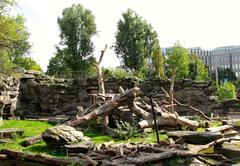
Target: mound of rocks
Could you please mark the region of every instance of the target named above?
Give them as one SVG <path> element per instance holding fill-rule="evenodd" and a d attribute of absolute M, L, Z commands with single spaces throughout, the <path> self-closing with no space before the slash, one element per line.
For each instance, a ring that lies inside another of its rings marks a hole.
<path fill-rule="evenodd" d="M 95 146 L 94 145 L 90 138 L 84 136 L 84 134 L 80 131 L 75 130 L 74 128 L 66 125 L 62 125 L 47 129 L 42 133 L 42 137 L 43 139 L 46 143 L 49 148 L 57 149 L 62 148 L 63 148 L 73 153 L 86 153 L 91 149 Z"/>

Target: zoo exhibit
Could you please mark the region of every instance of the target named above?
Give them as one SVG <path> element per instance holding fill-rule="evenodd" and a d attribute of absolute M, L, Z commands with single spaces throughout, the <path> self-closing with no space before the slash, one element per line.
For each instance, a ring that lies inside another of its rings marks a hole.
<path fill-rule="evenodd" d="M 222 66 L 214 51 L 206 51 L 206 54 L 198 48 L 186 49 L 177 41 L 173 46 L 166 48 L 160 48 L 157 33 L 150 24 L 130 8 L 123 12 L 117 24 L 117 31 L 115 35 L 115 42 L 107 45 L 95 55 L 92 37 L 98 34 L 93 13 L 80 4 L 76 4 L 64 9 L 61 16 L 57 18 L 60 34 L 60 40 L 54 55 L 50 60 L 46 72 L 43 71 L 36 61 L 27 55 L 31 46 L 28 40 L 29 35 L 22 16 L 13 16 L 10 11 L 17 6 L 15 0 L 1 0 L 0 6 L 0 40 L 0 165 L 24 165 L 30 166 L 41 165 L 117 165 L 213 165 L 240 165 L 240 113 L 238 60 L 240 56 L 236 50 L 240 46 L 230 47 L 222 47 L 214 50 L 224 50 L 218 56 L 226 60 Z M 102 67 L 102 62 L 110 57 L 108 53 L 110 49 L 114 49 L 115 55 L 121 60 L 122 64 L 115 68 Z"/>

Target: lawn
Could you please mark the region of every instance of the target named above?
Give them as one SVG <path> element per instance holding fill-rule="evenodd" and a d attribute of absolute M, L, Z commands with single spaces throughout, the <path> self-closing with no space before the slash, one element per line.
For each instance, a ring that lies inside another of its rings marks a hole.
<path fill-rule="evenodd" d="M 45 129 L 54 126 L 46 122 L 33 121 L 21 120 L 5 120 L 3 125 L 1 127 L 0 125 L 0 129 L 9 128 L 19 128 L 24 129 L 24 134 L 20 137 L 15 139 L 13 143 L 0 143 L 0 149 L 8 149 L 21 151 L 37 153 L 45 154 L 53 156 L 60 157 L 65 156 L 65 152 L 60 150 L 57 150 L 49 149 L 44 141 L 42 141 L 33 145 L 28 147 L 24 147 L 21 145 L 25 138 L 37 135 L 42 133 Z M 149 133 L 142 137 L 132 138 L 125 140 L 118 138 L 114 138 L 108 135 L 101 134 L 93 130 L 88 130 L 88 129 L 84 131 L 83 130 L 84 135 L 90 137 L 95 144 L 100 144 L 105 142 L 114 141 L 115 143 L 138 142 L 144 142 L 151 143 L 156 142 L 156 136 L 155 132 Z M 161 140 L 167 139 L 167 136 L 163 134 L 159 134 Z"/>

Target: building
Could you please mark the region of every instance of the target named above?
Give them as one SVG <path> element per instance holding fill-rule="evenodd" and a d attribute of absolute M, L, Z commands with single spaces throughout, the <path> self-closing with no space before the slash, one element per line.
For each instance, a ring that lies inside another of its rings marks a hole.
<path fill-rule="evenodd" d="M 218 47 L 210 51 L 208 50 L 204 50 L 199 47 L 190 48 L 188 49 L 190 54 L 194 54 L 198 56 L 199 56 L 200 59 L 202 59 L 205 65 L 208 66 L 210 72 L 212 72 L 216 70 L 216 68 L 228 69 L 226 68 L 228 68 L 235 73 L 236 77 L 240 77 L 240 45 L 238 46 L 230 46 Z"/>

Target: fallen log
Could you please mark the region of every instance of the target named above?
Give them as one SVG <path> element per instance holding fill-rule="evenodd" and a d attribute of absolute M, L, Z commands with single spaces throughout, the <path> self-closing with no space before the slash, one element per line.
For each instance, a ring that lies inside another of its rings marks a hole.
<path fill-rule="evenodd" d="M 222 125 L 224 126 L 220 126 L 211 128 L 207 128 L 206 131 L 217 132 L 223 132 L 228 130 L 233 129 L 233 126 L 229 125 Z"/>
<path fill-rule="evenodd" d="M 123 94 L 115 96 L 112 100 L 100 106 L 91 112 L 83 116 L 76 118 L 78 119 L 71 120 L 65 123 L 66 125 L 73 126 L 71 127 L 77 126 L 81 124 L 90 120 L 95 119 L 99 116 L 104 115 L 104 116 L 108 114 L 114 109 L 122 105 L 126 105 L 126 104 L 130 97 L 131 98 L 135 96 L 135 95 L 138 96 L 141 92 L 139 88 L 136 87 L 129 90 L 126 90 Z"/>
<path fill-rule="evenodd" d="M 141 123 L 140 121 L 139 124 L 141 128 L 152 127 L 154 126 L 153 115 L 140 107 L 136 104 L 135 100 L 141 93 L 140 89 L 136 87 L 129 90 L 127 90 L 121 94 L 114 97 L 113 100 L 109 101 L 106 103 L 100 106 L 91 112 L 83 116 L 79 117 L 76 119 L 67 122 L 64 124 L 71 126 L 78 126 L 78 125 L 93 119 L 95 119 L 99 116 L 103 115 L 104 116 L 108 115 L 111 111 L 120 106 L 123 106 L 128 105 L 131 111 L 141 118 L 144 119 Z M 157 117 L 157 125 L 175 127 L 179 125 L 188 127 L 191 129 L 195 129 L 199 126 L 197 121 L 192 121 L 185 118 L 180 117 L 179 118 L 177 113 L 172 113 L 165 111 L 165 113 L 162 109 L 154 107 L 154 109 L 158 116 Z"/>
<path fill-rule="evenodd" d="M 223 137 L 223 134 L 220 132 L 212 132 L 208 131 L 206 132 L 188 131 L 172 131 L 174 132 L 169 132 L 167 133 L 168 137 L 176 139 L 181 138 L 183 139 L 185 143 L 196 144 L 200 145 L 212 142 L 213 141 Z"/>
<path fill-rule="evenodd" d="M 209 147 L 215 146 L 221 144 L 223 144 L 225 142 L 229 142 L 233 140 L 240 141 L 240 138 L 231 137 L 229 138 L 221 138 L 211 142 L 205 145 L 203 145 L 191 148 L 190 151 L 197 153 L 198 153 L 205 150 L 211 148 Z"/>
<path fill-rule="evenodd" d="M 22 145 L 26 147 L 32 145 L 41 141 L 42 139 L 42 135 L 41 134 L 31 137 L 25 139 L 22 144 L 24 144 Z"/>
<path fill-rule="evenodd" d="M 12 150 L 9 150 L 4 149 L 0 151 L 0 154 L 4 154 L 7 155 L 7 158 L 12 158 L 16 160 L 27 161 L 29 161 L 41 163 L 49 165 L 58 166 L 65 166 L 73 164 L 79 162 L 77 163 L 82 162 L 83 164 L 84 160 L 76 159 L 78 161 L 72 160 L 74 159 L 59 158 L 55 158 L 44 155 L 38 154 L 33 154 L 16 151 Z"/>
<path fill-rule="evenodd" d="M 169 113 L 161 111 L 161 116 L 157 116 L 156 119 L 157 125 L 162 126 L 176 127 L 177 126 L 186 126 L 193 130 L 197 128 L 199 125 L 197 121 L 193 121 L 185 118 L 183 117 L 178 117 L 178 115 L 176 114 Z M 141 128 L 146 128 L 155 126 L 154 125 L 154 123 L 153 118 L 148 118 L 150 119 L 142 120 L 142 121 L 138 123 Z"/>
<path fill-rule="evenodd" d="M 190 151 L 176 150 L 171 150 L 160 153 L 151 153 L 145 154 L 140 157 L 134 158 L 130 157 L 126 158 L 126 163 L 130 164 L 143 165 L 147 163 L 156 162 L 166 159 L 169 159 L 175 157 L 198 157 L 196 156 L 206 157 L 213 156 L 210 154 L 200 154 L 194 153 Z M 214 156 L 216 156 L 215 154 Z M 221 156 L 220 154 L 219 156 Z"/>

